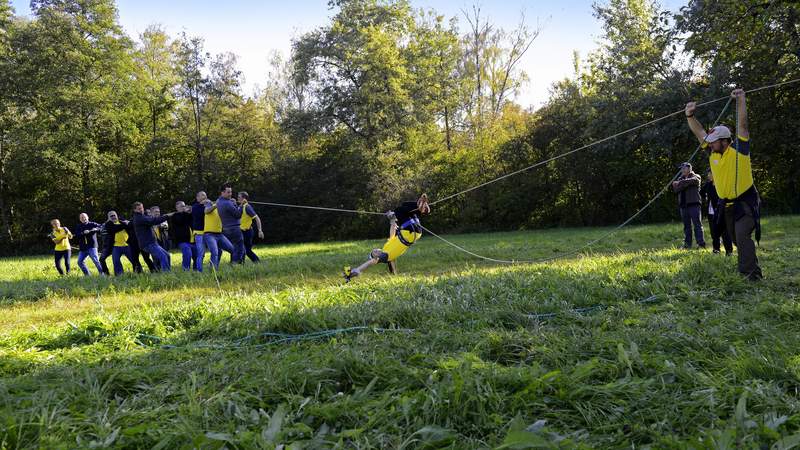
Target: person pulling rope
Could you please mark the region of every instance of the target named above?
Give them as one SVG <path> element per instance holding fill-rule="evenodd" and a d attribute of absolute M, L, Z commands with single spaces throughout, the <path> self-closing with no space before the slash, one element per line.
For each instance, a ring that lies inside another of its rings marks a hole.
<path fill-rule="evenodd" d="M 390 273 L 397 274 L 396 261 L 403 254 L 422 237 L 422 226 L 418 215 L 426 215 L 430 213 L 430 207 L 427 194 L 423 193 L 416 202 L 410 201 L 403 203 L 393 210 L 384 214 L 390 219 L 390 227 L 389 238 L 381 249 L 373 249 L 366 262 L 354 269 L 349 266 L 344 267 L 343 275 L 346 283 L 372 266 L 379 263 L 386 263 Z"/>

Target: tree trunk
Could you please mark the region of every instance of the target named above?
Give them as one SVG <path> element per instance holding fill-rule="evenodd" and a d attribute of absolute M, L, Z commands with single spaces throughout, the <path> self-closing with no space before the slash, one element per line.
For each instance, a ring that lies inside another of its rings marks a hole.
<path fill-rule="evenodd" d="M 444 114 L 445 123 L 446 143 L 448 153 L 452 153 L 451 132 L 449 120 L 449 107 L 445 105 Z"/>
<path fill-rule="evenodd" d="M 0 226 L 2 226 L 2 236 L 0 240 L 8 239 L 8 242 L 13 242 L 13 236 L 11 231 L 10 210 L 7 198 L 8 200 L 7 186 L 5 174 L 5 153 L 6 149 L 4 143 L 5 133 L 5 129 L 0 129 Z"/>

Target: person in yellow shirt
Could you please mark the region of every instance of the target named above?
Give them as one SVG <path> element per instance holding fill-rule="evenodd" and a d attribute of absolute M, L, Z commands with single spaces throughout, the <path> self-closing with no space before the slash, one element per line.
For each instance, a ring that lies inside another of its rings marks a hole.
<path fill-rule="evenodd" d="M 240 227 L 242 231 L 244 240 L 245 254 L 252 262 L 256 263 L 260 261 L 259 257 L 253 252 L 254 226 L 259 238 L 264 239 L 263 227 L 260 218 L 256 213 L 252 206 L 248 203 L 249 195 L 246 191 L 238 192 L 238 201 L 242 208 L 241 222 Z"/>
<path fill-rule="evenodd" d="M 60 275 L 64 275 L 70 273 L 71 252 L 71 248 L 69 240 L 74 237 L 68 228 L 62 227 L 59 219 L 52 219 L 51 222 L 52 231 L 48 236 L 54 244 L 54 260 L 56 269 Z M 62 258 L 64 261 L 64 269 L 62 269 L 61 264 Z"/>
<path fill-rule="evenodd" d="M 210 254 L 210 263 L 215 269 L 219 269 L 222 251 L 228 252 L 229 254 L 233 254 L 233 246 L 226 236 L 222 232 L 223 230 L 221 218 L 217 209 L 217 204 L 206 198 L 203 203 L 204 211 L 204 218 L 203 241 Z"/>
<path fill-rule="evenodd" d="M 751 281 L 758 281 L 764 277 L 758 262 L 755 244 L 751 236 L 755 230 L 756 241 L 760 240 L 760 198 L 753 180 L 745 94 L 743 89 L 735 89 L 731 95 L 736 100 L 737 116 L 737 139 L 733 142 L 730 130 L 724 126 L 716 126 L 707 133 L 701 124 L 694 116 L 696 105 L 693 101 L 686 105 L 685 112 L 690 128 L 702 145 L 710 148 L 709 163 L 717 193 L 720 199 L 716 209 L 720 221 L 737 247 L 739 273 Z"/>
<path fill-rule="evenodd" d="M 422 237 L 422 228 L 419 216 L 431 213 L 427 195 L 423 193 L 416 202 L 412 201 L 404 202 L 392 211 L 387 212 L 390 222 L 389 238 L 381 249 L 373 249 L 366 262 L 355 268 L 345 267 L 343 275 L 346 282 L 350 282 L 352 278 L 359 276 L 370 267 L 379 263 L 386 263 L 390 273 L 396 274 L 396 260 L 401 256 L 415 243 Z"/>

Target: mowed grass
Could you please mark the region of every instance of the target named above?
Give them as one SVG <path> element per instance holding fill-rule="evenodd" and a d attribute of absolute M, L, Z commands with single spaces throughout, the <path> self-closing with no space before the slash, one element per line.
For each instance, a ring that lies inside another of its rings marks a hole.
<path fill-rule="evenodd" d="M 215 280 L 214 274 L 127 275 L 116 279 L 56 276 L 49 257 L 0 260 L 0 448 L 658 448 L 791 448 L 800 442 L 800 300 L 800 217 L 771 217 L 764 220 L 765 237 L 758 252 L 767 279 L 754 285 L 736 275 L 735 258 L 679 249 L 681 230 L 677 223 L 629 228 L 584 254 L 548 263 L 507 266 L 476 260 L 427 235 L 400 260 L 401 276 L 389 277 L 382 265 L 345 286 L 339 277 L 342 266 L 361 262 L 377 241 L 270 246 L 257 249 L 266 264 L 232 268 L 225 264 Z M 526 232 L 446 236 L 471 251 L 502 259 L 533 259 L 553 256 L 602 235 L 607 229 L 562 229 Z"/>

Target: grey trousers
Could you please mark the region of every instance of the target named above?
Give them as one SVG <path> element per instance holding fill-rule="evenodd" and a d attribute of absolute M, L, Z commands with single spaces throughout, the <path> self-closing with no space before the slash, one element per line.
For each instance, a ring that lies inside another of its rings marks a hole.
<path fill-rule="evenodd" d="M 735 221 L 734 204 L 725 205 L 725 222 L 726 228 L 733 241 L 737 245 L 738 263 L 738 269 L 741 274 L 751 279 L 759 279 L 763 277 L 762 271 L 758 264 L 758 259 L 756 253 L 756 246 L 751 236 L 755 226 L 755 221 L 753 216 L 753 212 L 750 206 L 743 202 L 741 206 L 745 214 Z"/>

